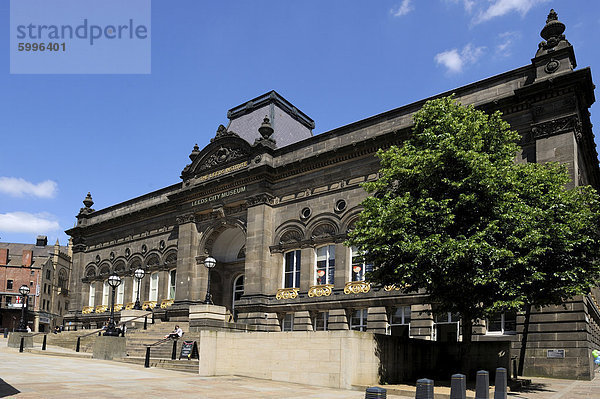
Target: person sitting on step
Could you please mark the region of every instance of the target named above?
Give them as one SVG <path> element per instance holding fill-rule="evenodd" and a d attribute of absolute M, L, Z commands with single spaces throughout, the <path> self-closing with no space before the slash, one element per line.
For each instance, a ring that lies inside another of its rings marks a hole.
<path fill-rule="evenodd" d="M 178 339 L 181 338 L 183 334 L 183 330 L 177 325 L 175 325 L 173 332 L 172 332 L 164 337 L 167 338 L 174 339 Z"/>

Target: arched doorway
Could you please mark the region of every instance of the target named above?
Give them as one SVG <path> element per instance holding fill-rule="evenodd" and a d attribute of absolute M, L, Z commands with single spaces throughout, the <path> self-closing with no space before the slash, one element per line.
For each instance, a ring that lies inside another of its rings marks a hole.
<path fill-rule="evenodd" d="M 204 253 L 211 256 L 217 260 L 217 265 L 210 271 L 211 275 L 211 291 L 213 302 L 217 305 L 225 306 L 233 315 L 234 311 L 234 306 L 232 299 L 234 292 L 234 280 L 244 273 L 245 255 L 245 248 L 246 234 L 240 226 L 236 225 L 225 224 L 218 227 L 209 235 L 204 246 Z"/>

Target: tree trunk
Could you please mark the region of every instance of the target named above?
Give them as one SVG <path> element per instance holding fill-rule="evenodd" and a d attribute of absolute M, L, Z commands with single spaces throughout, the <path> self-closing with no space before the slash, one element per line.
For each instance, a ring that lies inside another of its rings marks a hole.
<path fill-rule="evenodd" d="M 468 375 L 470 368 L 470 358 L 472 335 L 472 330 L 473 322 L 471 317 L 467 315 L 461 315 L 462 342 L 459 346 L 459 359 L 461 371 L 463 374 Z"/>
<path fill-rule="evenodd" d="M 521 345 L 519 357 L 518 376 L 522 376 L 523 372 L 526 350 L 530 320 L 531 310 L 531 305 L 526 305 L 526 310 Z"/>

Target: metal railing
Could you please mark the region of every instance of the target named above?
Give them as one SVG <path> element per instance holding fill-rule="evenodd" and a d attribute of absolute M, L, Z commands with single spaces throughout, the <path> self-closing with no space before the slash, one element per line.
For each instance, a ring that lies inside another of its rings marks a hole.
<path fill-rule="evenodd" d="M 171 337 L 167 337 L 162 339 L 161 339 L 151 344 L 144 344 L 145 347 L 146 345 L 146 351 L 144 365 L 145 369 L 150 367 L 150 353 L 151 347 L 154 347 L 162 344 L 168 341 L 173 341 L 172 348 L 171 360 L 176 360 L 177 352 L 177 343 L 178 339 L 172 339 Z"/>

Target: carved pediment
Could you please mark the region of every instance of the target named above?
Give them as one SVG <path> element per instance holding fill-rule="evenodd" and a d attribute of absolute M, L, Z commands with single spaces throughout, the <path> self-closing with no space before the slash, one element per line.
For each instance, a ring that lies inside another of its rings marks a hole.
<path fill-rule="evenodd" d="M 251 148 L 249 144 L 233 132 L 229 132 L 221 125 L 218 130 L 216 136 L 212 139 L 210 144 L 200 151 L 197 145 L 189 156 L 193 163 L 186 165 L 182 172 L 181 179 L 186 180 L 201 176 L 206 176 L 213 172 L 220 171 L 247 161 L 251 155 Z M 222 174 L 230 173 L 226 171 Z"/>

